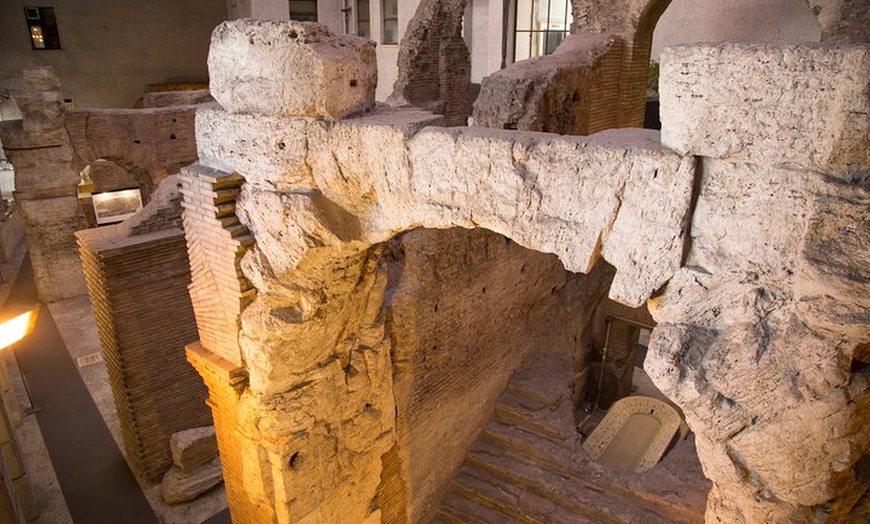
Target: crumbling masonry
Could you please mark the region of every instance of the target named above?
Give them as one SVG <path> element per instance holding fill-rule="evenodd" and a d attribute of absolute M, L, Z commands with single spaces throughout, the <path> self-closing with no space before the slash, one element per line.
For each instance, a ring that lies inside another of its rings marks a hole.
<path fill-rule="evenodd" d="M 533 251 L 554 254 L 568 271 L 590 275 L 578 288 L 594 296 L 601 258 L 616 268 L 608 296 L 632 307 L 647 303 L 656 322 L 646 368 L 660 389 L 681 406 L 696 437 L 700 460 L 713 485 L 707 505 L 707 522 L 805 522 L 848 518 L 860 509 L 867 481 L 858 474 L 870 446 L 868 378 L 870 202 L 867 185 L 870 46 L 863 44 L 779 46 L 713 45 L 676 48 L 662 55 L 662 131 L 611 130 L 584 137 L 484 128 L 441 127 L 444 117 L 412 108 L 398 110 L 372 106 L 372 45 L 359 39 L 327 35 L 319 25 L 236 20 L 216 29 L 209 59 L 215 105 L 199 108 L 196 122 L 199 163 L 182 176 L 186 230 L 193 276 L 191 292 L 201 340 L 187 354 L 208 385 L 234 522 L 418 522 L 426 519 L 516 362 L 492 359 L 483 381 L 446 384 L 441 405 L 451 416 L 415 421 L 444 436 L 437 444 L 417 441 L 411 422 L 417 390 L 439 366 L 413 360 L 414 322 L 432 323 L 439 303 L 418 311 L 395 294 L 394 279 L 437 280 L 444 271 L 392 273 L 396 261 L 427 244 L 405 233 L 419 229 L 485 228 Z M 457 326 L 522 323 L 530 308 L 520 303 L 493 320 L 480 311 L 463 311 Z M 313 71 L 310 87 L 288 79 L 279 93 L 267 86 L 286 71 Z M 451 351 L 420 347 L 421 353 L 450 365 Z M 488 288 L 463 290 L 465 300 L 477 300 Z M 565 346 L 550 329 L 548 342 Z"/>

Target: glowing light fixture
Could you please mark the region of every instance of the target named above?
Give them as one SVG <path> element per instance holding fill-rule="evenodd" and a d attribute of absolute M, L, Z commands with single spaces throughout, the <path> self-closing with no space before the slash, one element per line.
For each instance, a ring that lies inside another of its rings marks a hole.
<path fill-rule="evenodd" d="M 4 312 L 0 316 L 0 350 L 1 350 L 19 341 L 32 332 L 37 320 L 39 314 L 40 304 L 33 306 L 19 308 Z"/>

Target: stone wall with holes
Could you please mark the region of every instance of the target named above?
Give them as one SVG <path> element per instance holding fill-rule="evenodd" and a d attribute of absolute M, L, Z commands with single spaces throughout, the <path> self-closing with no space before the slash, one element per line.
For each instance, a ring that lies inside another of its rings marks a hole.
<path fill-rule="evenodd" d="M 125 223 L 75 232 L 84 272 L 97 323 L 103 355 L 106 362 L 127 459 L 132 471 L 146 484 L 157 483 L 172 465 L 170 436 L 178 431 L 212 424 L 210 413 L 205 403 L 207 393 L 201 378 L 186 361 L 184 347 L 198 338 L 188 287 L 190 276 L 185 238 L 182 231 L 177 176 L 170 176 L 158 188 L 148 206 Z"/>
<path fill-rule="evenodd" d="M 86 290 L 73 233 L 88 226 L 75 191 L 82 169 L 101 158 L 111 162 L 127 172 L 142 190 L 143 202 L 147 203 L 154 186 L 169 174 L 196 159 L 193 127 L 194 107 L 188 106 L 132 110 L 92 110 L 67 112 L 60 96 L 60 83 L 50 68 L 27 68 L 11 92 L 22 113 L 22 119 L 3 122 L 0 131 L 7 156 L 15 168 L 16 196 L 22 216 L 37 288 L 41 299 L 49 302 L 83 294 Z"/>
<path fill-rule="evenodd" d="M 209 384 L 233 517 L 248 522 L 295 521 L 382 522 L 403 514 L 418 515 L 411 483 L 425 475 L 443 482 L 446 465 L 402 465 L 416 445 L 419 458 L 432 451 L 401 419 L 404 399 L 427 379 L 425 359 L 439 358 L 428 341 L 439 338 L 433 303 L 455 291 L 425 292 L 440 259 L 459 265 L 481 254 L 475 248 L 443 253 L 424 242 L 404 247 L 420 265 L 396 267 L 391 250 L 419 232 L 393 238 L 413 229 L 487 228 L 530 250 L 554 254 L 568 272 L 589 273 L 602 258 L 616 269 L 608 297 L 632 308 L 647 303 L 656 322 L 646 366 L 653 379 L 684 411 L 696 435 L 700 459 L 713 483 L 707 519 L 729 522 L 810 522 L 825 514 L 844 519 L 862 512 L 860 461 L 870 448 L 866 408 L 870 402 L 864 350 L 870 334 L 868 313 L 868 119 L 869 46 L 716 46 L 679 47 L 662 58 L 662 131 L 614 130 L 581 137 L 481 128 L 445 128 L 441 117 L 414 109 L 390 110 L 369 105 L 370 94 L 326 89 L 297 93 L 258 89 L 259 76 L 274 82 L 279 64 L 263 60 L 221 71 L 224 81 L 214 105 L 197 110 L 198 165 L 183 181 L 201 189 L 185 193 L 185 228 L 191 255 L 204 269 L 194 273 L 192 289 L 210 290 L 196 310 L 201 342 L 188 348 L 188 356 Z M 258 33 L 256 22 L 226 23 L 212 43 L 215 52 L 240 56 L 286 56 L 314 71 L 331 57 L 299 37 L 266 44 L 238 36 Z M 364 43 L 345 37 L 334 40 L 353 76 L 371 71 Z M 467 287 L 460 302 L 473 301 L 477 285 L 501 274 L 496 270 L 458 275 L 452 281 Z M 430 349 L 414 350 L 400 341 L 413 334 Z M 458 314 L 472 331 L 481 324 L 469 313 Z M 306 108 L 339 106 L 343 112 L 313 113 Z M 233 93 L 259 98 L 260 104 L 241 104 Z M 433 326 L 425 332 L 402 327 L 417 321 Z M 224 183 L 239 190 L 237 199 L 220 193 Z M 284 27 L 298 36 L 306 27 L 288 21 Z M 415 313 L 413 308 L 431 308 L 433 317 Z M 331 40 L 320 32 L 317 46 Z"/>

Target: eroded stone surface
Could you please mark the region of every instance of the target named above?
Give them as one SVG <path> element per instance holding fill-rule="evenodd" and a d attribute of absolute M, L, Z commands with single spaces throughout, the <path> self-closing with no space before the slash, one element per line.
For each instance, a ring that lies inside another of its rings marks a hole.
<path fill-rule="evenodd" d="M 682 153 L 768 165 L 781 165 L 832 173 L 846 179 L 870 165 L 870 88 L 865 80 L 870 76 L 870 45 L 832 46 L 809 44 L 787 46 L 722 44 L 698 46 L 677 46 L 664 51 L 661 58 L 661 101 L 662 143 Z"/>
<path fill-rule="evenodd" d="M 243 19 L 221 23 L 213 32 L 208 61 L 211 95 L 226 109 L 231 112 L 286 116 L 319 116 L 334 120 L 373 107 L 377 76 L 377 69 L 374 45 L 371 41 L 350 35 L 332 35 L 325 26 L 316 23 Z"/>
<path fill-rule="evenodd" d="M 314 119 L 229 113 L 214 104 L 199 107 L 196 114 L 196 134 L 197 150 L 201 164 L 231 172 L 236 170 L 249 184 L 277 191 L 313 189 L 315 185 L 307 159 L 308 152 L 307 135 L 309 127 L 327 125 Z"/>
<path fill-rule="evenodd" d="M 484 78 L 479 95 L 474 105 L 474 125 L 499 129 L 514 129 L 532 131 L 543 131 L 564 134 L 584 135 L 617 126 L 615 100 L 619 93 L 613 84 L 613 78 L 601 74 L 602 69 L 619 64 L 622 59 L 622 42 L 612 35 L 585 33 L 567 37 L 554 53 L 517 62 Z"/>
<path fill-rule="evenodd" d="M 680 404 L 698 438 L 699 451 L 706 475 L 715 480 L 710 500 L 710 513 L 725 522 L 806 521 L 812 506 L 825 506 L 831 500 L 852 500 L 860 485 L 853 466 L 870 442 L 870 431 L 854 431 L 870 401 L 867 375 L 850 373 L 850 360 L 856 342 L 865 339 L 870 330 L 850 283 L 866 279 L 866 264 L 843 270 L 865 248 L 853 238 L 867 228 L 853 204 L 866 198 L 866 190 L 826 179 L 818 174 L 705 159 L 698 201 L 693 215 L 691 249 L 685 265 L 649 307 L 659 326 L 654 331 L 645 367 L 659 388 Z M 805 306 L 804 296 L 811 302 L 819 298 L 841 307 L 817 321 Z M 819 257 L 821 248 L 833 257 Z M 834 230 L 854 233 L 833 235 Z"/>
<path fill-rule="evenodd" d="M 505 235 L 530 248 L 557 254 L 569 270 L 588 272 L 601 253 L 619 269 L 610 297 L 637 307 L 670 277 L 679 265 L 694 172 L 693 160 L 674 154 L 657 143 L 657 132 L 622 130 L 582 138 L 530 133 L 519 134 L 489 129 L 423 129 L 439 117 L 413 110 L 385 111 L 324 126 L 293 119 L 256 128 L 278 134 L 250 136 L 250 140 L 267 145 L 271 152 L 260 156 L 235 153 L 248 139 L 238 117 L 215 108 L 201 111 L 200 134 L 227 168 L 252 175 L 251 187 L 264 190 L 293 189 L 293 194 L 260 194 L 241 207 L 251 224 L 260 224 L 259 248 L 277 274 L 294 267 L 309 248 L 353 240 L 382 241 L 410 227 L 484 227 Z M 294 151 L 277 153 L 273 143 L 283 143 Z M 247 158 L 256 158 L 255 165 L 270 164 L 258 171 Z M 304 176 L 310 172 L 315 186 Z"/>
<path fill-rule="evenodd" d="M 486 129 L 440 130 L 431 128 L 398 142 L 407 142 L 407 159 L 401 153 L 386 160 L 374 151 L 347 155 L 333 149 L 318 154 L 313 163 L 323 193 L 360 219 L 372 239 L 384 239 L 414 223 L 428 227 L 484 227 L 505 235 L 528 248 L 557 254 L 569 270 L 588 272 L 612 234 L 615 241 L 602 252 L 617 268 L 617 279 L 610 297 L 637 306 L 666 280 L 679 263 L 685 213 L 689 205 L 694 164 L 654 143 L 655 132 L 615 131 L 583 139 L 531 133 L 518 134 Z M 362 126 L 344 129 L 355 134 L 395 136 L 393 130 Z M 617 219 L 621 213 L 645 217 L 636 230 Z M 632 271 L 640 259 L 656 259 L 658 267 L 646 266 L 644 271 Z M 635 236 L 644 243 L 626 243 Z"/>
<path fill-rule="evenodd" d="M 198 427 L 174 433 L 170 439 L 170 446 L 174 466 L 187 474 L 212 461 L 218 453 L 214 426 Z"/>
<path fill-rule="evenodd" d="M 164 500 L 167 504 L 177 504 L 190 501 L 219 484 L 222 480 L 222 471 L 219 457 L 191 472 L 183 472 L 178 468 L 173 467 L 165 475 L 162 482 L 161 492 Z"/>

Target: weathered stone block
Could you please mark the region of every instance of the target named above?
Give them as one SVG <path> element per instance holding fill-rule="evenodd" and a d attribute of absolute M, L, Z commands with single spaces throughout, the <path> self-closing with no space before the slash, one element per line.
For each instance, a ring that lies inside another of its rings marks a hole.
<path fill-rule="evenodd" d="M 810 214 L 796 271 L 795 294 L 798 301 L 797 311 L 803 322 L 815 329 L 857 342 L 870 343 L 870 225 L 870 191 L 859 187 L 833 184 L 809 203 Z"/>
<path fill-rule="evenodd" d="M 246 20 L 223 22 L 213 32 L 208 61 L 211 95 L 230 112 L 296 116 L 322 117 L 336 119 L 371 108 L 374 104 L 377 70 L 374 44 L 366 39 L 345 35 L 332 35 L 324 25 L 291 21 Z"/>
<path fill-rule="evenodd" d="M 339 122 L 314 149 L 312 168 L 320 190 L 331 201 L 359 219 L 363 238 L 379 242 L 411 227 L 483 227 L 502 234 L 531 249 L 557 254 L 569 270 L 589 272 L 601 253 L 619 268 L 610 297 L 636 307 L 671 276 L 680 263 L 695 162 L 662 146 L 655 131 L 612 131 L 583 138 L 536 133 L 517 133 L 485 128 L 455 128 L 397 129 L 382 125 L 368 126 L 367 117 Z M 394 154 L 380 154 L 385 148 Z"/>
<path fill-rule="evenodd" d="M 551 132 L 563 134 L 587 135 L 600 130 L 617 126 L 618 76 L 601 74 L 601 70 L 619 64 L 622 58 L 622 44 L 612 35 L 586 33 L 568 36 L 553 54 L 517 62 L 483 79 L 480 94 L 474 103 L 474 126 Z"/>
<path fill-rule="evenodd" d="M 197 109 L 196 120 L 196 140 L 200 163 L 228 172 L 237 172 L 245 178 L 246 182 L 256 187 L 277 191 L 308 189 L 316 187 L 307 158 L 309 148 L 307 134 L 309 127 L 327 125 L 323 122 L 308 118 L 269 116 L 259 116 L 226 112 L 214 103 Z"/>
<path fill-rule="evenodd" d="M 174 465 L 182 471 L 188 473 L 213 460 L 218 454 L 214 425 L 181 431 L 173 434 L 170 439 L 170 447 Z"/>
<path fill-rule="evenodd" d="M 176 504 L 190 501 L 219 484 L 223 479 L 220 458 L 215 458 L 206 465 L 190 473 L 185 473 L 177 468 L 170 469 L 163 478 L 162 487 L 162 494 L 164 501 L 168 504 Z"/>
<path fill-rule="evenodd" d="M 823 171 L 843 177 L 870 168 L 870 85 L 866 82 L 870 74 L 870 45 L 830 46 L 805 44 L 785 46 L 723 44 L 672 47 L 662 53 L 661 92 L 662 142 L 681 153 L 748 162 L 764 165 L 778 165 Z"/>

